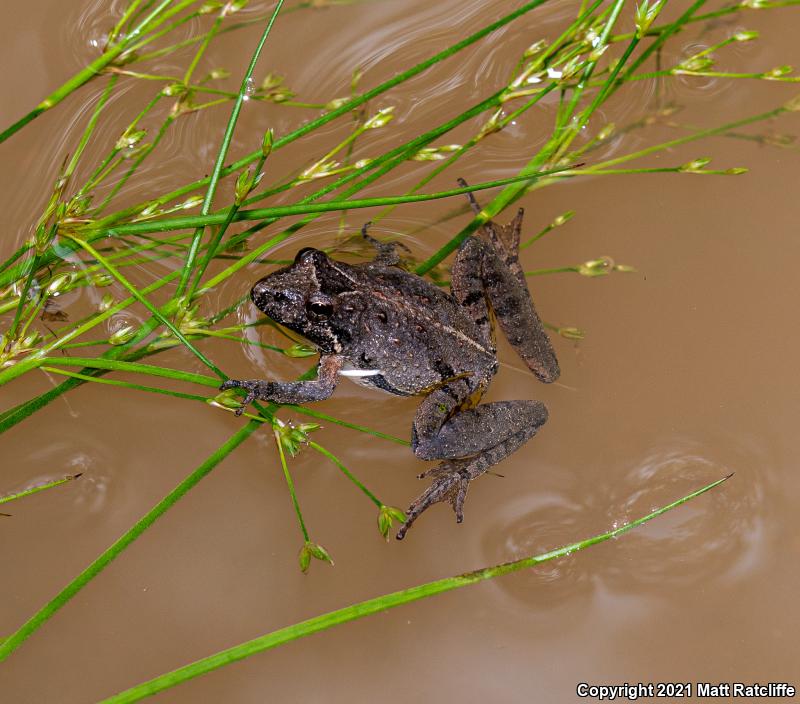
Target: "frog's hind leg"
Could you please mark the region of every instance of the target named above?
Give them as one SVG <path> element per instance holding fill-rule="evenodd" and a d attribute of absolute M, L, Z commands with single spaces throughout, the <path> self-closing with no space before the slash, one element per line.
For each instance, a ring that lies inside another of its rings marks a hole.
<path fill-rule="evenodd" d="M 463 520 L 463 505 L 469 483 L 516 450 L 536 433 L 547 420 L 547 409 L 538 401 L 504 401 L 469 407 L 472 396 L 481 392 L 484 382 L 475 378 L 460 378 L 447 383 L 427 396 L 418 409 L 412 429 L 412 449 L 417 457 L 428 460 L 444 460 L 440 465 L 422 475 L 433 477 L 433 484 L 408 508 L 407 519 L 396 536 L 401 539 L 417 518 L 434 503 L 448 501 L 455 511 L 458 523 Z"/>
<path fill-rule="evenodd" d="M 503 262 L 511 271 L 522 285 L 527 289 L 527 285 L 524 273 L 519 262 L 519 249 L 524 209 L 520 207 L 513 219 L 507 225 L 500 225 L 491 220 L 487 221 L 482 228 L 488 239 Z M 466 194 L 474 213 L 480 214 L 483 210 L 472 192 Z M 467 188 L 469 184 L 462 178 L 458 178 L 458 182 L 461 187 Z"/>
<path fill-rule="evenodd" d="M 510 225 L 500 227 L 490 221 L 485 226 L 490 242 L 477 237 L 468 237 L 461 245 L 452 268 L 452 295 L 465 307 L 483 333 L 491 326 L 487 314 L 481 312 L 487 305 L 495 315 L 505 336 L 538 379 L 546 383 L 555 381 L 560 373 L 557 359 L 548 336 L 534 306 L 518 258 L 519 233 L 522 216 L 520 212 Z"/>

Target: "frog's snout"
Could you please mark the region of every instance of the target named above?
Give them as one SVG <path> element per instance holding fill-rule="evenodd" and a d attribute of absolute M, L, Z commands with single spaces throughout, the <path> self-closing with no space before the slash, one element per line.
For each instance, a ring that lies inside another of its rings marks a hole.
<path fill-rule="evenodd" d="M 270 288 L 265 279 L 261 279 L 252 287 L 251 292 L 251 298 L 255 303 L 258 299 L 262 299 L 270 294 Z"/>

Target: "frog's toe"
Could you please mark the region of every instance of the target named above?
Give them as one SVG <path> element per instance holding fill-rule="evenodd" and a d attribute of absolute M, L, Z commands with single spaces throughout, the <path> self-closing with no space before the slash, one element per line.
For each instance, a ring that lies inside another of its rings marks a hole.
<path fill-rule="evenodd" d="M 465 468 L 454 462 L 444 462 L 436 467 L 421 474 L 420 478 L 428 476 L 434 477 L 432 484 L 414 501 L 406 512 L 407 519 L 400 528 L 396 536 L 398 540 L 402 540 L 407 532 L 416 520 L 423 512 L 436 503 L 443 502 L 450 503 L 456 515 L 456 521 L 460 524 L 463 520 L 463 507 L 471 477 Z"/>
<path fill-rule="evenodd" d="M 219 389 L 222 391 L 238 388 L 246 389 L 247 393 L 240 405 L 234 412 L 236 416 L 241 416 L 248 405 L 256 399 L 257 395 L 257 391 L 259 384 L 257 381 L 245 381 L 229 379 L 222 383 Z"/>

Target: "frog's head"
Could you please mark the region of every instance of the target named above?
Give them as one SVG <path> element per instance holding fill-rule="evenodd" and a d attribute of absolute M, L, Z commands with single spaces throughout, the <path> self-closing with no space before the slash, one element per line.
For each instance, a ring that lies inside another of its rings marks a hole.
<path fill-rule="evenodd" d="M 255 305 L 274 321 L 305 337 L 324 353 L 337 353 L 341 351 L 341 338 L 336 321 L 339 294 L 352 288 L 352 281 L 342 272 L 342 263 L 334 262 L 322 251 L 312 248 L 304 248 L 297 253 L 294 263 L 270 274 L 257 282 L 251 290 L 251 297 Z"/>

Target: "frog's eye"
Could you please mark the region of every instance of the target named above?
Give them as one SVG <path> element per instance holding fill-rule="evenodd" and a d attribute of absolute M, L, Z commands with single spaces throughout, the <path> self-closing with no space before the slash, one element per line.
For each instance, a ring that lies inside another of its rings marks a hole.
<path fill-rule="evenodd" d="M 306 256 L 310 253 L 316 252 L 317 250 L 311 247 L 305 247 L 298 251 L 295 257 L 295 261 L 298 262 L 302 260 Z"/>
<path fill-rule="evenodd" d="M 329 317 L 333 311 L 333 305 L 328 299 L 318 298 L 311 298 L 306 304 L 306 309 L 310 317 L 319 320 L 325 319 Z"/>

